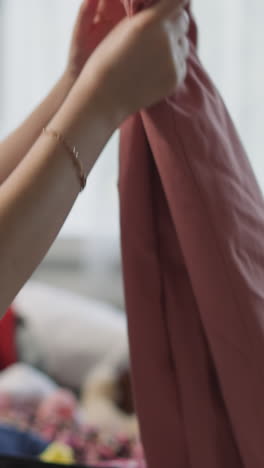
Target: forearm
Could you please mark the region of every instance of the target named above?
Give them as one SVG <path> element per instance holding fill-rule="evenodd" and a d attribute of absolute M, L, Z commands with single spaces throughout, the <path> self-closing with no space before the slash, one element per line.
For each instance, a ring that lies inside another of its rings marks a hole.
<path fill-rule="evenodd" d="M 79 192 L 80 187 L 78 178 L 69 155 L 65 151 L 53 138 L 44 135 L 39 137 L 25 158 L 0 188 L 0 276 L 1 280 L 0 301 L 0 316 L 2 315 L 15 296 L 43 258 L 56 237 L 68 214 Z M 85 92 L 85 96 L 77 89 L 73 89 L 61 109 L 50 122 L 50 126 L 63 134 L 70 143 L 76 145 L 80 151 L 86 173 L 88 174 L 106 142 L 114 131 L 118 124 L 105 107 L 102 99 L 97 97 L 91 85 L 90 90 Z"/>
<path fill-rule="evenodd" d="M 0 143 L 0 185 L 12 172 L 28 152 L 38 137 L 43 127 L 45 127 L 58 110 L 67 96 L 73 85 L 73 79 L 69 73 L 65 72 L 45 99 L 17 129 L 8 136 L 5 140 Z"/>

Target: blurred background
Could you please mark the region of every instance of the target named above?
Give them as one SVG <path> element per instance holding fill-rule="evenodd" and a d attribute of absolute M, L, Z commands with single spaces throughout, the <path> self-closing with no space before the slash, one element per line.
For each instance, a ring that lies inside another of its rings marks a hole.
<path fill-rule="evenodd" d="M 123 307 L 123 298 L 120 262 L 117 179 L 118 175 L 118 131 L 108 144 L 90 177 L 87 189 L 78 199 L 57 240 L 44 261 L 33 275 L 35 279 L 117 305 Z M 264 31 L 262 23 L 264 15 L 264 4 L 262 0 L 223 0 L 219 1 L 205 0 L 193 0 L 193 6 L 200 30 L 200 54 L 202 59 L 225 99 L 245 145 L 261 186 L 264 185 L 263 136 L 264 111 L 263 106 L 264 84 L 264 64 L 261 49 L 264 39 Z M 0 0 L 0 22 L 1 46 L 0 55 L 0 137 L 2 138 L 23 119 L 44 96 L 63 72 L 73 25 L 81 0 Z"/>

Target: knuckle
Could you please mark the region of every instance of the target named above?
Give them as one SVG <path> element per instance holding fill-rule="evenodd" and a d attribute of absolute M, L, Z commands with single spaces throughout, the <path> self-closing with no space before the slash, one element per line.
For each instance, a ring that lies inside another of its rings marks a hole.
<path fill-rule="evenodd" d="M 190 23 L 190 19 L 188 13 L 184 10 L 179 16 L 177 20 L 176 25 L 178 32 L 178 33 L 183 34 L 181 33 L 186 33 L 189 31 Z"/>
<path fill-rule="evenodd" d="M 188 38 L 186 37 L 188 36 L 184 36 L 181 40 L 181 45 L 184 57 L 186 58 L 189 54 L 190 48 L 190 43 Z"/>
<path fill-rule="evenodd" d="M 188 13 L 184 10 L 183 13 L 183 27 L 186 34 L 189 30 L 190 26 L 190 18 Z"/>

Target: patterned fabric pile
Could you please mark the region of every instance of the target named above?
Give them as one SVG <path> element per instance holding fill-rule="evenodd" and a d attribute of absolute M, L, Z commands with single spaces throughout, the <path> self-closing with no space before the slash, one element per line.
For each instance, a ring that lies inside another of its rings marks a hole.
<path fill-rule="evenodd" d="M 121 434 L 113 436 L 112 434 L 99 432 L 96 428 L 90 427 L 87 423 L 83 421 L 82 414 L 79 410 L 73 412 L 60 408 L 56 411 L 47 411 L 48 406 L 46 401 L 40 400 L 17 398 L 11 397 L 10 395 L 2 393 L 0 396 L 0 424 L 7 424 L 20 430 L 33 432 L 45 440 L 52 442 L 56 441 L 68 445 L 73 450 L 75 462 L 79 464 L 121 468 L 145 468 L 142 446 L 138 440 L 132 440 Z"/>

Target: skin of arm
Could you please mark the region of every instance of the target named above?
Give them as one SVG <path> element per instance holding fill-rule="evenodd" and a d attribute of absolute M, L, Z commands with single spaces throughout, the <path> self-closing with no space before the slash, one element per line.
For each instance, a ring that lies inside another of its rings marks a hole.
<path fill-rule="evenodd" d="M 81 72 L 85 64 L 97 46 L 107 35 L 111 30 L 124 16 L 124 10 L 121 4 L 120 0 L 111 0 L 111 2 L 102 0 L 84 0 L 79 10 L 72 35 L 66 67 L 61 77 L 48 95 L 22 124 L 7 137 L 4 141 L 0 142 L 0 185 L 12 172 L 28 152 L 36 140 L 43 129 L 57 112 L 63 103 Z M 107 19 L 107 21 L 99 20 L 98 14 Z"/>
<path fill-rule="evenodd" d="M 56 237 L 78 195 L 80 188 L 79 180 L 70 157 L 53 138 L 42 135 L 37 140 L 21 163 L 12 173 L 0 188 L 0 273 L 1 283 L 0 316 L 2 315 L 21 287 L 31 275 L 46 253 Z M 76 142 L 81 154 L 86 174 L 88 174 L 105 144 L 119 123 L 114 113 L 105 103 L 92 85 L 86 86 L 85 92 L 73 90 L 59 112 L 53 119 L 50 126 L 57 129 L 71 141 Z"/>
<path fill-rule="evenodd" d="M 69 144 L 78 148 L 87 176 L 106 143 L 116 128 L 130 115 L 143 107 L 148 107 L 173 91 L 183 81 L 186 69 L 185 65 L 188 49 L 185 39 L 188 28 L 188 19 L 175 8 L 175 0 L 163 0 L 158 4 L 132 18 L 121 21 L 100 44 L 85 65 L 60 108 L 49 121 L 48 126 L 63 135 Z M 80 183 L 72 161 L 68 153 L 54 138 L 44 135 L 37 136 L 36 127 L 35 142 L 27 153 L 0 186 L 0 316 L 2 316 L 11 302 L 39 264 L 51 246 L 71 209 L 79 193 Z"/>
<path fill-rule="evenodd" d="M 65 72 L 58 81 L 47 97 L 16 130 L 11 133 L 5 140 L 0 143 L 0 185 L 2 184 L 24 157 L 37 139 L 41 131 L 48 123 L 60 107 L 71 89 L 74 82 L 73 77 L 67 72 Z"/>

